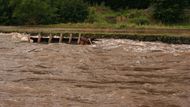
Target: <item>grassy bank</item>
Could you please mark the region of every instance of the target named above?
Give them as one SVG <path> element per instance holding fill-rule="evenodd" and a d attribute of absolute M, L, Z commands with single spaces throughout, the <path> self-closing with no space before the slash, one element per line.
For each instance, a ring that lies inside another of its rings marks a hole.
<path fill-rule="evenodd" d="M 100 29 L 100 28 L 105 29 L 110 29 L 108 28 L 115 29 L 120 29 L 135 28 L 145 28 L 149 29 L 147 28 L 153 29 L 151 28 L 158 29 L 189 29 L 190 31 L 190 24 L 186 24 L 170 25 L 164 25 L 162 24 L 158 25 L 160 24 L 155 25 L 157 24 L 153 25 L 154 24 L 150 25 L 144 25 L 128 24 L 123 24 L 119 23 L 117 24 L 101 23 L 78 23 L 74 24 L 72 23 L 68 23 L 66 24 L 60 24 L 44 25 L 40 25 L 37 27 L 41 27 L 56 28 L 85 28 Z"/>
<path fill-rule="evenodd" d="M 188 44 L 190 44 L 190 22 L 188 21 L 185 23 L 181 23 L 173 25 L 167 25 L 160 23 L 156 22 L 151 16 L 151 9 L 141 10 L 124 10 L 117 12 L 103 6 L 93 6 L 95 7 L 91 7 L 91 11 L 90 15 L 87 20 L 83 23 L 75 23 L 55 24 L 49 25 L 27 26 L 0 26 L 0 32 L 12 32 L 33 33 L 81 33 L 84 35 L 82 36 L 97 38 L 122 38 L 135 40 L 146 41 L 159 41 L 167 43 Z"/>
<path fill-rule="evenodd" d="M 143 28 L 138 27 L 136 28 L 130 27 L 123 29 L 106 28 L 102 28 L 84 27 L 64 27 L 60 27 L 52 26 L 54 27 L 44 26 L 0 26 L 0 32 L 33 32 L 40 33 L 38 32 L 49 33 L 83 33 L 100 34 L 122 34 L 139 35 L 161 35 L 174 36 L 179 37 L 183 36 L 190 37 L 190 29 L 174 28 L 157 28 L 153 27 L 145 28 L 141 27 Z"/>
<path fill-rule="evenodd" d="M 90 14 L 87 20 L 83 23 L 78 23 L 74 24 L 70 23 L 64 24 L 58 24 L 48 25 L 48 27 L 55 27 L 74 28 L 107 28 L 118 29 L 137 28 L 154 28 L 179 29 L 190 29 L 190 20 L 187 19 L 190 19 L 190 10 L 187 10 L 186 13 L 187 20 L 184 20 L 184 22 L 182 22 L 175 24 L 164 24 L 154 19 L 152 10 L 151 8 L 145 9 L 126 9 L 118 11 L 114 11 L 102 5 L 103 6 L 96 6 L 90 7 Z"/>
<path fill-rule="evenodd" d="M 48 35 L 48 33 L 56 33 L 54 34 L 61 33 L 66 33 L 64 34 L 73 33 L 81 33 L 83 37 L 98 38 L 105 38 L 110 39 L 108 38 L 121 39 L 127 39 L 143 41 L 158 41 L 166 43 L 181 44 L 190 44 L 190 31 L 189 29 L 185 29 L 179 28 L 181 29 L 171 28 L 133 28 L 121 29 L 105 28 L 99 29 L 101 28 L 87 28 L 83 27 L 79 28 L 80 27 L 75 28 L 61 27 L 54 27 L 56 26 L 50 27 L 46 26 L 42 27 L 43 26 L 39 26 L 33 27 L 35 26 L 30 27 L 22 26 L 18 27 L 12 26 L 0 26 L 0 32 L 11 32 L 30 33 L 34 34 L 33 33 L 37 34 L 38 33 L 42 33 L 46 35 Z"/>

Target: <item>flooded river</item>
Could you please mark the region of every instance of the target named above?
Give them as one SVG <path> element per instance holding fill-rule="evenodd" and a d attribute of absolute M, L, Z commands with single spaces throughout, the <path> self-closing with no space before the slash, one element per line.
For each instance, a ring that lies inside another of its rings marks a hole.
<path fill-rule="evenodd" d="M 96 42 L 96 44 L 88 46 L 61 44 L 40 44 L 17 42 L 9 35 L 0 34 L 0 107 L 190 107 L 190 45 L 176 45 L 159 43 L 143 42 L 127 40 L 112 39 L 100 40 Z"/>

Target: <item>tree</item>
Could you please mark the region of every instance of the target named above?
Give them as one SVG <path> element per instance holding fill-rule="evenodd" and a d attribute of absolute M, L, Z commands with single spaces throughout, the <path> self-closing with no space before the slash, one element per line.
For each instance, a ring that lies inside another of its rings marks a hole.
<path fill-rule="evenodd" d="M 54 15 L 54 13 L 51 8 L 47 3 L 47 2 L 40 0 L 20 0 L 22 1 L 18 4 L 17 5 L 14 12 L 13 16 L 15 20 L 16 23 L 19 24 L 26 24 L 30 25 L 37 24 L 47 24 L 52 22 L 51 18 L 52 19 Z"/>
<path fill-rule="evenodd" d="M 57 8 L 57 15 L 60 23 L 61 22 L 84 22 L 85 19 L 87 19 L 89 13 L 88 9 L 88 5 L 84 2 L 82 1 L 84 0 L 61 0 Z"/>
<path fill-rule="evenodd" d="M 89 3 L 93 5 L 95 5 L 99 4 L 99 5 L 104 2 L 106 1 L 104 0 L 84 0 L 84 1 Z"/>
<path fill-rule="evenodd" d="M 151 3 L 152 0 L 105 0 L 105 4 L 111 7 L 111 8 L 115 10 L 128 8 L 139 9 L 144 9 L 149 7 Z"/>
<path fill-rule="evenodd" d="M 154 5 L 155 3 L 154 8 L 155 6 L 154 15 L 155 19 L 156 19 L 164 23 L 169 23 L 167 24 L 175 23 L 179 22 L 183 20 L 185 15 L 184 14 L 184 10 L 186 6 L 188 0 L 154 0 Z"/>
<path fill-rule="evenodd" d="M 10 21 L 12 13 L 9 8 L 9 1 L 7 0 L 0 0 L 0 24 L 6 24 L 10 23 Z"/>
<path fill-rule="evenodd" d="M 99 4 L 103 3 L 108 6 L 115 10 L 123 9 L 127 8 L 140 9 L 148 8 L 150 5 L 152 0 L 84 0 L 90 3 L 91 4 Z"/>

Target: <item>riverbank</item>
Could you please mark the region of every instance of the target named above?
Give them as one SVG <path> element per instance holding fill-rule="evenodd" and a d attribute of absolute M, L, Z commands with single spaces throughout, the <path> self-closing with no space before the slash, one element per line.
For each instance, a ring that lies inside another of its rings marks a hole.
<path fill-rule="evenodd" d="M 160 41 L 165 43 L 184 44 L 190 44 L 190 29 L 185 29 L 167 28 L 133 28 L 121 29 L 105 28 L 101 29 L 97 28 L 71 28 L 57 27 L 39 26 L 0 26 L 0 32 L 8 33 L 12 32 L 27 33 L 41 33 L 45 34 L 50 33 L 56 33 L 54 34 L 61 33 L 66 33 L 64 34 L 71 33 L 81 33 L 82 35 L 82 36 L 94 38 L 105 38 L 110 39 L 108 38 L 123 39 L 127 39 L 145 41 Z"/>

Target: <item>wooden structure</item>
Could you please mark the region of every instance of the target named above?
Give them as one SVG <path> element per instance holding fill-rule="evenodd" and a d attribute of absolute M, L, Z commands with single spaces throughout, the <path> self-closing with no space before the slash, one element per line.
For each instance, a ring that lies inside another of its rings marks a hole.
<path fill-rule="evenodd" d="M 50 33 L 47 35 L 48 34 L 44 35 L 43 35 L 40 33 L 37 35 L 29 35 L 28 40 L 28 42 L 34 41 L 32 42 L 37 43 L 64 43 L 73 44 L 88 45 L 93 44 L 93 41 L 94 39 L 82 37 L 82 34 L 80 33 L 76 34 L 72 33 L 64 34 L 62 33 L 58 34 L 54 34 Z"/>

